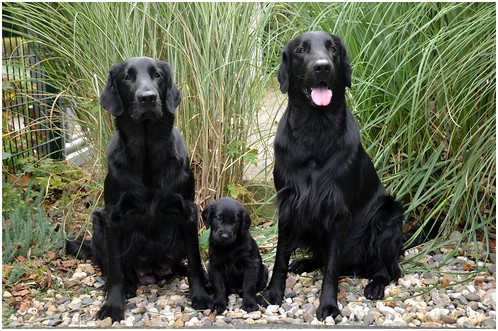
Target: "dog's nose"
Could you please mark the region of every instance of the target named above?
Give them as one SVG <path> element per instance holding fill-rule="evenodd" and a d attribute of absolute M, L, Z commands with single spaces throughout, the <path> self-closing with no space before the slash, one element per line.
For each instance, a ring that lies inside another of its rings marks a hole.
<path fill-rule="evenodd" d="M 331 68 L 331 62 L 325 59 L 319 59 L 314 63 L 313 68 L 317 73 L 325 72 L 329 72 Z"/>
<path fill-rule="evenodd" d="M 144 91 L 137 96 L 138 102 L 142 104 L 148 104 L 155 103 L 157 98 L 157 94 L 155 92 L 151 91 Z"/>
<path fill-rule="evenodd" d="M 225 232 L 224 231 L 221 235 L 221 238 L 226 239 L 230 238 L 231 236 L 229 233 Z"/>

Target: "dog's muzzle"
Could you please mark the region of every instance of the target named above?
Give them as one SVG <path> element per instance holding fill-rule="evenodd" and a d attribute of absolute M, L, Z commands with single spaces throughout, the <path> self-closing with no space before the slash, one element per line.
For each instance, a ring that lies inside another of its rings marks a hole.
<path fill-rule="evenodd" d="M 232 232 L 228 232 L 221 230 L 219 230 L 214 233 L 214 237 L 217 243 L 221 245 L 228 245 L 234 243 L 236 239 L 236 237 Z"/>
<path fill-rule="evenodd" d="M 145 120 L 159 120 L 162 116 L 161 103 L 156 92 L 149 90 L 136 94 L 136 101 L 133 108 L 131 112 L 131 118 L 138 122 Z"/>
<path fill-rule="evenodd" d="M 334 68 L 331 61 L 327 59 L 319 59 L 313 63 L 309 69 L 308 78 L 308 86 L 305 86 L 303 91 L 307 98 L 311 100 L 315 106 L 323 107 L 329 105 L 332 99 L 333 95 L 330 83 L 334 76 Z"/>

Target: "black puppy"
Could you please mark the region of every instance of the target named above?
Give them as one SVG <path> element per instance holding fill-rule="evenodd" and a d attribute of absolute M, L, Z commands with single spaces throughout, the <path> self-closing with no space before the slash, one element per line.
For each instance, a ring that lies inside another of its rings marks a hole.
<path fill-rule="evenodd" d="M 249 233 L 249 228 L 251 224 L 251 219 L 246 209 L 237 201 L 231 198 L 222 198 L 209 204 L 202 213 L 202 217 L 207 229 L 211 228 L 209 239 L 209 264 L 208 268 L 209 278 L 214 291 L 213 311 L 220 314 L 227 309 L 228 295 L 234 293 L 241 294 L 243 298 L 242 309 L 249 312 L 258 310 L 258 305 L 256 299 L 256 293 L 262 290 L 266 286 L 268 278 L 268 268 L 264 266 L 256 243 Z"/>
<path fill-rule="evenodd" d="M 288 269 L 296 274 L 324 267 L 324 276 L 317 317 L 320 321 L 331 315 L 335 317 L 340 313 L 337 303 L 338 281 L 340 275 L 355 275 L 373 279 L 364 290 L 367 299 L 383 299 L 385 285 L 401 276 L 398 261 L 402 243 L 403 207 L 387 193 L 379 179 L 372 163 L 361 144 L 358 125 L 346 104 L 345 89 L 351 86 L 351 67 L 344 44 L 339 37 L 325 32 L 306 32 L 289 42 L 284 49 L 278 75 L 281 91 L 288 94 L 288 106 L 280 121 L 274 143 L 275 157 L 274 180 L 277 191 L 277 204 L 279 212 L 278 240 L 275 265 L 270 283 L 263 293 L 262 304 L 281 304 Z M 313 256 L 309 259 L 295 261 L 289 266 L 290 254 L 298 247 L 307 249 Z"/>
<path fill-rule="evenodd" d="M 138 285 L 151 283 L 182 270 L 182 259 L 188 258 L 188 276 L 192 308 L 205 309 L 210 307 L 212 301 L 205 289 L 205 280 L 202 268 L 198 243 L 197 210 L 194 204 L 194 178 L 189 166 L 187 149 L 179 131 L 173 127 L 175 112 L 181 98 L 180 92 L 173 82 L 173 75 L 168 63 L 146 57 L 132 58 L 117 64 L 110 69 L 107 83 L 101 96 L 101 106 L 115 116 L 116 131 L 107 149 L 108 172 L 104 184 L 105 210 L 94 215 L 92 242 L 81 243 L 77 241 L 67 242 L 67 252 L 85 258 L 92 258 L 106 276 L 107 300 L 96 315 L 100 320 L 110 316 L 114 322 L 124 319 L 125 296 L 133 296 Z"/>

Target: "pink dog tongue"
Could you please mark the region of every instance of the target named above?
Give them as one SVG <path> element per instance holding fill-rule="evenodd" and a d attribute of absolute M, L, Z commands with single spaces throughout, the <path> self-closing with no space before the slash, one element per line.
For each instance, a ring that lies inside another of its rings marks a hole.
<path fill-rule="evenodd" d="M 331 102 L 332 96 L 332 91 L 329 89 L 325 87 L 316 87 L 318 88 L 313 88 L 311 92 L 311 97 L 314 103 L 318 106 L 326 106 Z"/>

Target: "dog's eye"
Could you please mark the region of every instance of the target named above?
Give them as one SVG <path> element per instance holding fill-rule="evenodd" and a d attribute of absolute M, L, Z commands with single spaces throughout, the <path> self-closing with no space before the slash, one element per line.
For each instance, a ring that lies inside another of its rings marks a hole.
<path fill-rule="evenodd" d="M 299 47 L 297 50 L 298 53 L 304 53 L 305 52 L 305 48 L 303 47 Z"/>
<path fill-rule="evenodd" d="M 329 49 L 330 52 L 335 53 L 337 51 L 336 47 L 332 46 L 330 46 Z"/>
<path fill-rule="evenodd" d="M 155 78 L 160 78 L 161 77 L 161 73 L 159 72 L 155 72 L 154 75 Z"/>
<path fill-rule="evenodd" d="M 131 76 L 132 75 L 128 74 L 123 78 L 126 80 L 131 80 Z"/>

